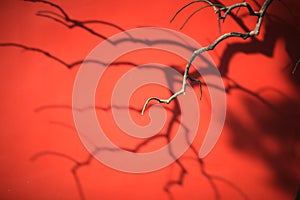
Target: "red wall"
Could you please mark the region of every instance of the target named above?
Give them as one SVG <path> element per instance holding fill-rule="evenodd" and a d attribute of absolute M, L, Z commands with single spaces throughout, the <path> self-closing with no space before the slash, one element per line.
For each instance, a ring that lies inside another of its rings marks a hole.
<path fill-rule="evenodd" d="M 70 69 L 46 55 L 33 51 L 11 46 L 0 47 L 1 104 L 0 137 L 0 199 L 168 199 L 171 195 L 176 199 L 213 199 L 217 197 L 224 199 L 294 199 L 300 181 L 300 139 L 299 135 L 300 93 L 300 70 L 291 75 L 292 68 L 300 57 L 299 3 L 291 0 L 281 2 L 274 1 L 263 23 L 261 34 L 254 40 L 230 39 L 221 43 L 217 48 L 209 53 L 223 74 L 234 80 L 237 84 L 224 80 L 225 85 L 229 87 L 236 86 L 227 93 L 227 111 L 226 122 L 220 139 L 211 153 L 200 163 L 190 149 L 180 160 L 187 172 L 184 176 L 182 185 L 174 184 L 168 193 L 163 189 L 168 182 L 179 178 L 181 169 L 177 162 L 159 171 L 143 174 L 134 174 L 119 172 L 109 168 L 92 158 L 81 142 L 75 129 L 71 110 L 73 85 L 79 65 Z M 12 42 L 42 49 L 69 63 L 85 58 L 90 51 L 103 40 L 78 27 L 70 29 L 50 19 L 36 16 L 37 11 L 44 10 L 58 11 L 45 4 L 13 0 L 0 2 L 0 43 Z M 200 3 L 187 8 L 172 24 L 168 23 L 174 13 L 189 1 L 176 1 L 166 0 L 158 2 L 148 1 L 103 1 L 88 0 L 90 1 L 52 1 L 60 5 L 73 19 L 96 19 L 103 20 L 116 24 L 126 30 L 142 26 L 155 26 L 178 30 L 189 14 L 199 7 Z M 216 16 L 212 10 L 208 9 L 194 16 L 182 31 L 203 45 L 207 45 L 219 35 Z M 96 101 L 98 106 L 105 106 L 109 104 L 112 90 L 119 77 L 133 67 L 125 64 L 108 70 L 102 83 L 106 88 L 98 91 Z M 151 53 L 136 52 L 136 55 L 127 55 L 120 59 L 140 64 L 155 62 L 175 66 L 182 71 L 185 65 L 184 61 L 169 55 L 163 56 L 159 53 Z M 106 121 L 100 121 L 118 144 L 129 148 L 137 142 L 115 136 L 122 133 L 114 123 L 110 110 L 98 110 L 97 115 L 106 117 Z M 130 102 L 133 107 L 141 108 L 145 98 L 154 95 L 166 97 L 170 94 L 166 88 L 147 86 L 134 94 Z M 200 104 L 203 127 L 209 118 L 209 104 L 206 99 L 207 92 L 204 88 L 204 99 Z M 108 37 L 120 31 L 108 26 L 96 24 L 89 27 Z M 229 17 L 222 26 L 222 32 L 242 30 L 241 26 Z M 238 15 L 250 29 L 255 26 L 256 17 L 247 17 L 246 10 L 242 9 Z M 137 122 L 146 125 L 149 121 L 148 117 L 141 117 L 138 112 L 131 111 L 132 116 Z M 164 145 L 163 141 L 157 140 L 142 150 L 146 151 Z M 166 106 L 168 116 L 174 115 L 174 103 Z M 201 130 L 194 144 L 197 150 L 202 142 Z M 237 1 L 223 1 L 228 5 Z M 194 89 L 198 94 L 199 86 L 195 85 Z M 71 157 L 77 161 L 68 160 L 67 156 Z M 257 9 L 253 1 L 248 1 Z M 175 132 L 177 125 L 173 126 Z"/>

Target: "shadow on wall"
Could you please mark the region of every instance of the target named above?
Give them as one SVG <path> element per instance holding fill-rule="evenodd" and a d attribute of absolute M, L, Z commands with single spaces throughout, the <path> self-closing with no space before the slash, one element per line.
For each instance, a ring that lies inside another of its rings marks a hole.
<path fill-rule="evenodd" d="M 285 43 L 285 50 L 289 57 L 291 61 L 284 67 L 288 67 L 288 71 L 291 72 L 297 62 L 300 58 L 300 42 L 299 38 L 300 32 L 296 25 L 292 25 L 279 17 L 267 15 L 265 21 L 266 25 L 264 26 L 265 32 L 261 41 L 256 38 L 252 38 L 246 42 L 245 41 L 228 44 L 228 45 L 221 56 L 220 69 L 223 76 L 227 75 L 229 70 L 228 68 L 231 60 L 236 53 L 241 53 L 250 54 L 259 53 L 268 57 L 273 57 L 276 43 L 281 38 Z M 299 80 L 299 72 L 295 74 L 298 76 L 298 82 Z"/>
<path fill-rule="evenodd" d="M 271 107 L 267 107 L 260 99 L 250 97 L 238 94 L 243 106 L 243 111 L 235 109 L 232 110 L 228 109 L 227 124 L 230 128 L 232 146 L 241 152 L 261 159 L 270 169 L 273 173 L 273 180 L 270 181 L 280 189 L 296 195 L 297 188 L 300 182 L 300 173 L 299 169 L 300 163 L 300 137 L 299 133 L 300 127 L 299 123 L 300 117 L 299 86 L 300 88 L 300 70 L 296 71 L 295 75 L 292 75 L 292 70 L 300 57 L 300 42 L 299 37 L 300 33 L 296 26 L 293 26 L 285 21 L 277 17 L 269 15 L 266 19 L 265 32 L 261 41 L 255 38 L 246 42 L 229 43 L 221 57 L 220 64 L 220 70 L 223 77 L 228 77 L 230 63 L 235 54 L 239 53 L 252 54 L 260 54 L 269 57 L 273 57 L 276 43 L 279 39 L 283 40 L 285 45 L 285 50 L 290 60 L 282 68 L 274 67 L 274 72 L 281 72 L 288 84 L 289 88 L 294 88 L 294 91 L 290 92 L 289 95 L 274 88 L 267 89 L 276 95 L 277 99 L 263 97 L 263 91 L 255 93 L 262 98 L 268 101 Z M 241 119 L 241 115 L 251 117 L 251 122 Z M 259 72 L 259 68 L 264 66 L 253 66 Z M 299 193 L 297 198 L 299 200 Z"/>
<path fill-rule="evenodd" d="M 285 113 L 278 113 L 271 110 L 261 103 L 254 99 L 245 97 L 243 100 L 245 110 L 242 113 L 238 112 L 230 111 L 227 118 L 228 126 L 232 129 L 231 133 L 232 135 L 231 139 L 233 147 L 238 149 L 239 151 L 259 158 L 268 165 L 274 176 L 274 180 L 271 181 L 281 189 L 286 190 L 284 191 L 295 193 L 297 187 L 300 181 L 300 175 L 299 170 L 300 160 L 299 147 L 300 149 L 299 122 L 300 116 L 296 116 L 291 113 L 299 112 L 300 103 L 291 104 L 290 102 L 286 101 L 275 102 L 275 107 L 284 112 Z M 254 125 L 250 125 L 242 120 L 241 119 L 241 115 L 251 116 Z"/>

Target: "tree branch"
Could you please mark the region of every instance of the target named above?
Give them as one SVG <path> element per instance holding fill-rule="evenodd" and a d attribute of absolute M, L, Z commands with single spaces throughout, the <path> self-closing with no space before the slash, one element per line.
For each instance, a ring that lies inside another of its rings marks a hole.
<path fill-rule="evenodd" d="M 253 15 L 258 17 L 256 25 L 254 29 L 248 32 L 243 33 L 241 32 L 232 32 L 226 33 L 217 38 L 213 43 L 207 46 L 194 51 L 192 55 L 185 68 L 185 71 L 183 77 L 182 85 L 182 89 L 177 92 L 174 94 L 168 99 L 160 99 L 157 97 L 151 97 L 147 99 L 144 105 L 141 113 L 144 114 L 146 108 L 149 103 L 149 102 L 154 100 L 160 103 L 163 103 L 168 104 L 180 95 L 185 93 L 186 89 L 187 80 L 189 77 L 189 70 L 191 66 L 192 63 L 196 57 L 204 52 L 206 52 L 214 49 L 218 44 L 224 40 L 229 39 L 227 38 L 238 37 L 244 39 L 244 40 L 248 38 L 256 36 L 260 33 L 260 29 L 262 24 L 263 18 L 265 14 L 267 9 L 272 2 L 274 0 L 266 0 L 259 11 L 254 11 L 249 4 L 245 2 L 226 7 L 219 8 L 217 11 L 219 19 L 223 19 L 223 21 L 226 17 L 233 9 L 241 7 L 247 7 L 249 12 L 249 15 Z M 220 14 L 222 11 L 225 12 L 223 15 Z M 206 2 L 208 1 L 203 1 Z"/>

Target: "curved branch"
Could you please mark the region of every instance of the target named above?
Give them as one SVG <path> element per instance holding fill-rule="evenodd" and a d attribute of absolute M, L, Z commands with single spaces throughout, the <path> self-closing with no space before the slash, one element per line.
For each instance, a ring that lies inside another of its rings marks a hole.
<path fill-rule="evenodd" d="M 179 29 L 180 30 L 182 30 L 184 27 L 195 14 L 206 8 L 211 7 L 211 5 L 205 5 L 207 6 L 203 6 L 194 11 L 193 13 L 188 16 L 188 18 L 187 18 Z"/>
<path fill-rule="evenodd" d="M 176 18 L 179 13 L 180 13 L 186 8 L 195 3 L 205 2 L 206 3 L 210 6 L 212 6 L 214 9 L 214 11 L 217 11 L 216 5 L 221 5 L 219 4 L 213 4 L 211 1 L 207 0 L 196 0 L 194 1 L 193 1 L 185 5 L 178 10 L 172 18 L 171 17 L 170 23 Z"/>

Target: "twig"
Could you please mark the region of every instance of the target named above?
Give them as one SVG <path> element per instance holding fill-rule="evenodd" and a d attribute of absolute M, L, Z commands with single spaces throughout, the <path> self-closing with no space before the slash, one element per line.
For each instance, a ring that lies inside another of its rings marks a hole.
<path fill-rule="evenodd" d="M 185 5 L 177 11 L 173 17 L 171 18 L 170 23 L 176 18 L 178 14 L 184 10 L 186 8 L 195 3 L 204 2 L 208 4 L 208 6 L 212 6 L 214 9 L 216 13 L 217 7 L 216 9 L 216 5 L 211 2 L 207 0 L 196 0 L 194 1 L 193 1 Z M 219 3 L 218 5 L 220 5 Z"/>
<path fill-rule="evenodd" d="M 300 64 L 300 58 L 295 65 L 292 71 L 292 74 L 295 74 L 299 64 Z"/>
<path fill-rule="evenodd" d="M 180 30 L 183 29 L 183 28 L 192 17 L 197 13 L 204 9 L 209 7 L 213 7 L 214 11 L 217 12 L 217 6 L 219 7 L 223 7 L 223 5 L 221 4 L 216 4 L 211 2 L 207 0 L 196 0 L 194 1 L 189 3 L 185 5 L 177 11 L 173 17 L 171 18 L 170 23 L 176 18 L 178 14 L 184 10 L 186 8 L 195 3 L 198 3 L 203 2 L 207 4 L 208 5 L 205 5 L 201 7 L 196 10 L 191 14 L 188 17 L 184 22 L 180 28 Z"/>
<path fill-rule="evenodd" d="M 208 7 L 211 7 L 211 5 L 205 5 L 207 6 L 203 6 L 199 8 L 189 15 L 188 18 L 187 18 L 179 29 L 180 30 L 182 30 L 184 27 L 188 22 L 195 14 Z"/>
<path fill-rule="evenodd" d="M 203 94 L 203 90 L 202 85 L 203 83 L 199 80 L 194 78 L 189 75 L 188 78 L 189 80 L 199 83 L 200 87 L 200 100 L 202 100 Z"/>

